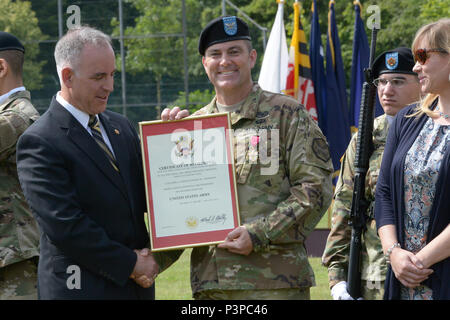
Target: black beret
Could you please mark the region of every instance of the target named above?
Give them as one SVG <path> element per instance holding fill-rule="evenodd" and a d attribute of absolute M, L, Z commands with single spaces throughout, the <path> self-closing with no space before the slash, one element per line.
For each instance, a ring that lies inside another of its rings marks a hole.
<path fill-rule="evenodd" d="M 404 47 L 400 47 L 395 49 L 386 51 L 377 57 L 374 62 L 372 67 L 374 78 L 378 78 L 380 74 L 389 73 L 397 73 L 418 75 L 412 71 L 415 64 L 411 49 Z"/>
<path fill-rule="evenodd" d="M 241 19 L 235 16 L 223 16 L 210 21 L 207 25 L 201 32 L 198 47 L 199 53 L 204 56 L 206 49 L 210 46 L 214 44 L 230 41 L 239 40 L 251 40 L 249 33 L 249 29 L 247 24 Z"/>
<path fill-rule="evenodd" d="M 0 51 L 9 50 L 18 50 L 24 52 L 25 52 L 25 50 L 23 46 L 19 40 L 13 35 L 7 32 L 1 31 L 0 32 Z"/>

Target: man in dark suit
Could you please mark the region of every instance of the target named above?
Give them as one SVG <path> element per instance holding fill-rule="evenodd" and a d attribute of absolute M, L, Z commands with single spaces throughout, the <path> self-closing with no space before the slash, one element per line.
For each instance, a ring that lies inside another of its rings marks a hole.
<path fill-rule="evenodd" d="M 148 246 L 149 240 L 144 222 L 145 202 L 145 191 L 139 137 L 127 118 L 106 109 L 109 94 L 113 91 L 115 67 L 115 57 L 109 36 L 88 26 L 71 30 L 58 41 L 55 50 L 55 58 L 62 89 L 53 99 L 48 110 L 22 136 L 18 143 L 17 150 L 18 173 L 23 191 L 41 229 L 41 243 L 38 273 L 38 290 L 40 299 L 154 299 L 154 286 L 151 286 L 159 268 L 153 256 L 146 249 L 141 255 L 139 250 Z M 187 114 L 178 110 L 164 110 L 163 120 L 172 119 Z"/>

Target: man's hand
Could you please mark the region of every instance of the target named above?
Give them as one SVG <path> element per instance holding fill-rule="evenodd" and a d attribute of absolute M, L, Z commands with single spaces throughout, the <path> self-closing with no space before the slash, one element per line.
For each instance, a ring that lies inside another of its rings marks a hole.
<path fill-rule="evenodd" d="M 133 272 L 130 276 L 131 280 L 132 279 L 143 288 L 149 288 L 154 282 L 157 276 L 159 267 L 148 249 L 146 248 L 140 250 L 134 250 L 137 256 L 137 261 Z"/>
<path fill-rule="evenodd" d="M 244 226 L 240 226 L 235 229 L 228 234 L 224 242 L 218 245 L 218 248 L 227 249 L 231 252 L 243 255 L 249 255 L 253 249 L 253 245 L 249 234 L 247 230 Z"/>
<path fill-rule="evenodd" d="M 189 116 L 189 111 L 186 109 L 182 110 L 178 107 L 174 107 L 173 109 L 167 108 L 165 108 L 161 114 L 161 120 L 165 121 L 172 120 L 178 120 L 186 117 Z"/>

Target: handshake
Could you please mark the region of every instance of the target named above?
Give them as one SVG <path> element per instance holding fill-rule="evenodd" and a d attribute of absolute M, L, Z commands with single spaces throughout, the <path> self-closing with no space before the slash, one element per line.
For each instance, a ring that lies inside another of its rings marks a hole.
<path fill-rule="evenodd" d="M 148 248 L 144 248 L 140 250 L 134 250 L 137 256 L 137 261 L 133 271 L 130 277 L 132 279 L 139 285 L 144 288 L 149 288 L 154 282 L 158 274 L 159 267 L 154 258 L 150 252 Z"/>

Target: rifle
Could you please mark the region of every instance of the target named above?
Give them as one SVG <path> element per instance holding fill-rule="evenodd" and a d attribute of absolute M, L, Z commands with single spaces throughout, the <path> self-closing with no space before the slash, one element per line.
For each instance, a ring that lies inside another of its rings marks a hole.
<path fill-rule="evenodd" d="M 348 276 L 348 293 L 355 299 L 361 298 L 361 272 L 360 268 L 361 254 L 361 236 L 366 224 L 366 213 L 369 206 L 369 203 L 365 197 L 365 185 L 366 175 L 369 165 L 369 159 L 373 151 L 373 143 L 372 139 L 374 115 L 374 109 L 376 93 L 376 88 L 373 82 L 372 63 L 373 65 L 376 43 L 377 33 L 378 29 L 374 26 L 372 29 L 372 36 L 370 50 L 369 66 L 364 70 L 365 76 L 365 80 L 363 87 L 361 102 L 355 162 L 355 168 L 354 187 L 352 197 L 350 224 L 352 227 L 349 261 Z"/>

